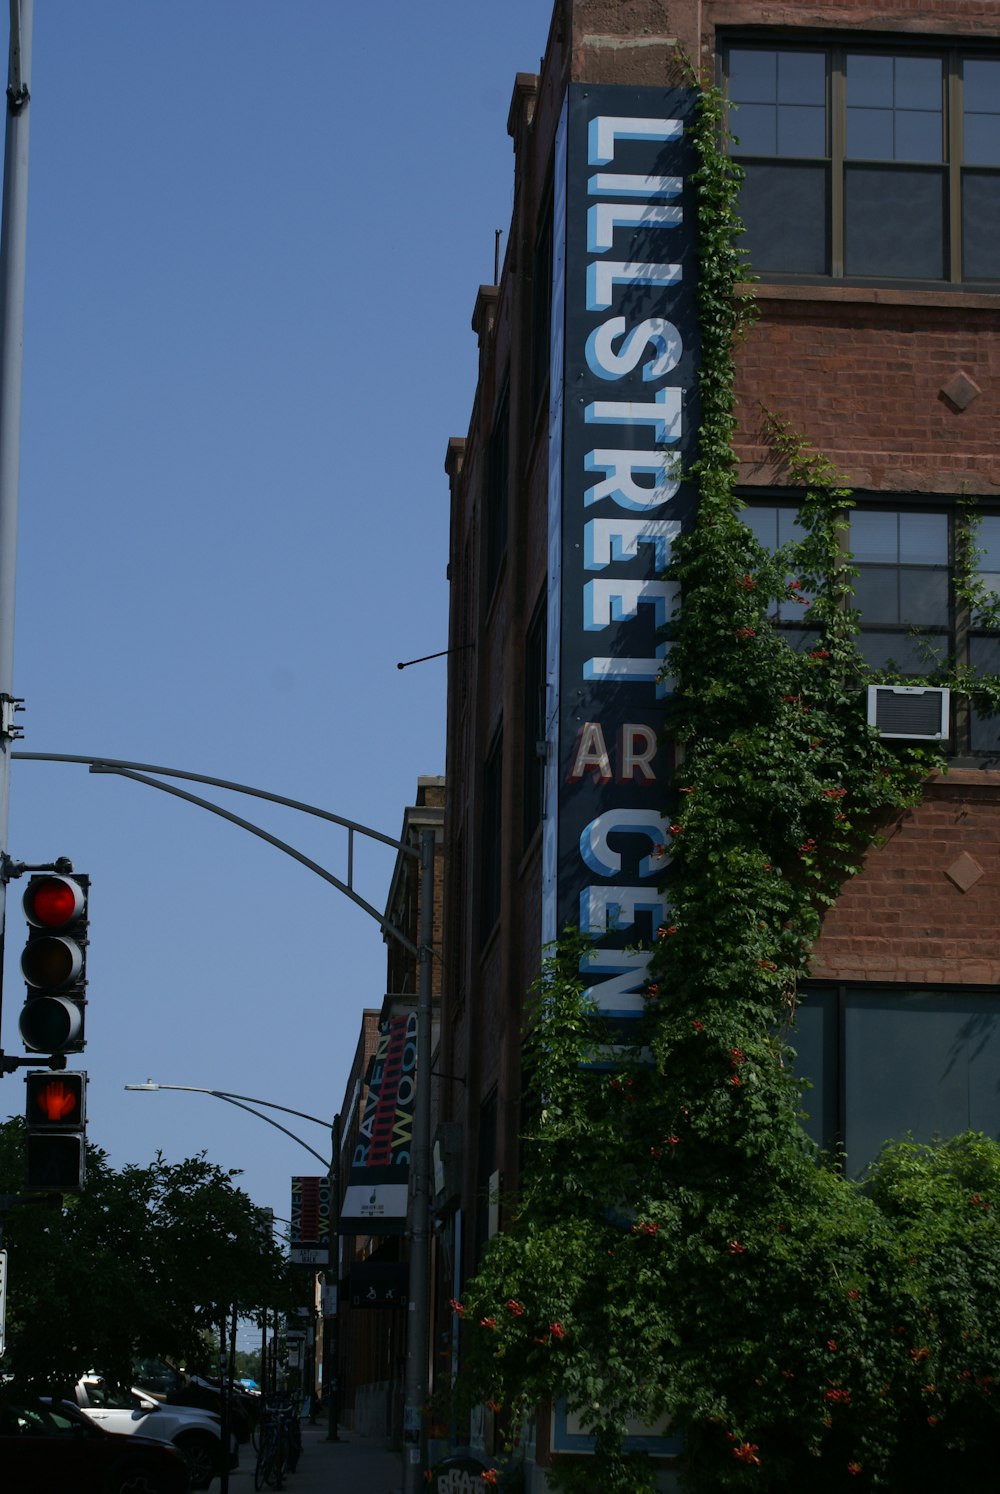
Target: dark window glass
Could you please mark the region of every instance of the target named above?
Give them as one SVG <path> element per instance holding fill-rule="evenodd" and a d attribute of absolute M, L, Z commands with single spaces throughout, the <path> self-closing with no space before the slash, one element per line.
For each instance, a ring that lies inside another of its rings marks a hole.
<path fill-rule="evenodd" d="M 486 490 L 484 531 L 485 551 L 485 597 L 489 598 L 494 588 L 506 549 L 508 517 L 509 435 L 509 405 L 508 390 L 505 386 L 498 403 L 487 451 Z"/>
<path fill-rule="evenodd" d="M 742 517 L 761 545 L 772 553 L 781 546 L 805 539 L 805 533 L 797 518 L 797 511 L 792 507 L 755 505 L 744 510 Z M 802 624 L 805 603 L 812 600 L 806 592 L 798 591 L 801 601 L 778 602 L 773 618 L 784 624 Z M 815 646 L 816 632 L 800 627 L 795 631 L 795 642 L 790 631 L 783 635 L 793 648 L 801 645 L 802 649 Z M 790 575 L 789 580 L 799 579 Z"/>
<path fill-rule="evenodd" d="M 939 58 L 850 54 L 846 60 L 847 157 L 851 159 L 940 162 L 943 158 L 943 63 Z"/>
<path fill-rule="evenodd" d="M 502 734 L 498 733 L 484 768 L 481 831 L 481 936 L 484 941 L 499 919 L 500 909 L 502 833 Z"/>
<path fill-rule="evenodd" d="M 546 613 L 544 602 L 539 607 L 529 629 L 525 642 L 524 708 L 524 840 L 527 845 L 542 818 L 544 799 L 545 745 L 546 641 Z"/>
<path fill-rule="evenodd" d="M 966 59 L 963 68 L 963 118 L 964 140 L 963 160 L 970 165 L 1000 165 L 1000 61 Z"/>
<path fill-rule="evenodd" d="M 532 266 L 532 319 L 531 406 L 536 411 L 549 378 L 553 273 L 553 210 L 552 189 L 550 185 L 541 209 Z"/>
<path fill-rule="evenodd" d="M 974 754 L 997 756 L 1000 752 L 1000 715 L 978 712 L 973 706 L 970 716 L 970 746 Z M 1000 635 L 979 633 L 972 636 L 969 643 L 969 662 L 976 673 L 1000 675 Z"/>
<path fill-rule="evenodd" d="M 734 153 L 746 172 L 739 203 L 752 270 L 763 275 L 841 276 L 931 282 L 999 280 L 1000 272 L 1000 58 L 962 56 L 957 49 L 898 51 L 863 50 L 831 44 L 826 50 L 733 46 L 725 57 Z"/>
<path fill-rule="evenodd" d="M 490 1201 L 490 1181 L 496 1167 L 497 1121 L 497 1095 L 495 1089 L 481 1105 L 479 1119 L 476 1180 L 477 1188 L 475 1221 L 476 1229 L 476 1258 L 478 1263 L 489 1237 Z"/>
<path fill-rule="evenodd" d="M 945 277 L 946 181 L 943 172 L 850 165 L 845 173 L 845 271 L 850 276 L 938 280 Z"/>
<path fill-rule="evenodd" d="M 1000 675 L 1000 629 L 991 629 L 983 617 L 968 616 L 968 609 L 953 608 L 950 558 L 955 549 L 953 531 L 963 522 L 960 510 L 878 509 L 859 506 L 850 511 L 850 529 L 844 539 L 856 570 L 853 604 L 860 616 L 859 648 L 869 667 L 901 677 L 924 676 L 966 661 L 976 673 Z M 745 521 L 761 545 L 770 551 L 804 535 L 791 505 L 755 502 L 742 513 Z M 1000 716 L 977 715 L 973 706 L 967 712 L 959 697 L 954 725 L 956 754 L 1000 755 Z M 990 594 L 1000 598 L 1000 514 L 980 515 L 976 533 L 976 572 Z M 818 632 L 808 626 L 811 614 L 789 599 L 778 604 L 771 618 L 782 626 L 782 636 L 792 648 L 805 652 L 817 646 Z"/>
<path fill-rule="evenodd" d="M 854 603 L 861 615 L 862 635 L 859 641 L 866 660 L 874 669 L 894 667 L 904 674 L 923 674 L 946 663 L 949 655 L 950 592 L 948 515 L 942 513 L 866 510 L 853 510 L 848 542 L 857 568 Z"/>
<path fill-rule="evenodd" d="M 963 175 L 964 188 L 962 210 L 963 236 L 963 275 L 966 280 L 1000 280 L 1000 173 L 966 171 Z"/>
<path fill-rule="evenodd" d="M 740 202 L 740 212 L 745 231 L 740 244 L 751 251 L 753 268 L 762 273 L 784 271 L 802 274 L 824 275 L 829 272 L 828 170 L 824 165 L 748 163 L 744 165 L 745 175 Z"/>
<path fill-rule="evenodd" d="M 795 1073 L 813 1084 L 804 1101 L 811 1134 L 825 1147 L 844 1140 L 849 1175 L 857 1177 L 876 1157 L 885 1142 L 911 1133 L 918 1143 L 971 1130 L 1000 1138 L 1000 1089 L 995 1078 L 1000 1067 L 1000 997 L 993 993 L 849 987 L 805 992 L 792 1044 L 797 1050 Z"/>

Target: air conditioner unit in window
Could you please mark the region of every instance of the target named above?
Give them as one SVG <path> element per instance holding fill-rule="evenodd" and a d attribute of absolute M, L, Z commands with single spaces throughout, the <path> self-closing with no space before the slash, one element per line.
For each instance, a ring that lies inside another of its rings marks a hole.
<path fill-rule="evenodd" d="M 918 741 L 941 741 L 950 737 L 950 692 L 947 688 L 895 685 L 874 685 L 867 688 L 867 721 L 874 726 L 882 737 Z"/>

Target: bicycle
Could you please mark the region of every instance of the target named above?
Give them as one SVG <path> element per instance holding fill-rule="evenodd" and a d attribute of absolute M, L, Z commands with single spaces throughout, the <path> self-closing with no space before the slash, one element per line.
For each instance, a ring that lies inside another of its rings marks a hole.
<path fill-rule="evenodd" d="M 260 1491 L 264 1486 L 284 1489 L 283 1476 L 285 1471 L 294 1472 L 302 1449 L 301 1434 L 297 1410 L 293 1404 L 281 1404 L 267 1409 L 259 1419 L 257 1440 L 258 1450 L 254 1478 L 255 1490 Z"/>

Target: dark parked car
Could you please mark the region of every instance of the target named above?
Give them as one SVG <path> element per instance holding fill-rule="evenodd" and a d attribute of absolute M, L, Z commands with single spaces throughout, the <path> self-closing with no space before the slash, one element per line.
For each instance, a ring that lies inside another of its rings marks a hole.
<path fill-rule="evenodd" d="M 89 1421 L 74 1405 L 36 1401 L 19 1403 L 6 1397 L 0 1399 L 0 1479 L 5 1494 L 46 1494 L 50 1491 L 65 1490 L 77 1494 L 189 1494 L 190 1486 L 185 1466 L 178 1452 L 168 1443 L 140 1436 L 111 1433 Z"/>

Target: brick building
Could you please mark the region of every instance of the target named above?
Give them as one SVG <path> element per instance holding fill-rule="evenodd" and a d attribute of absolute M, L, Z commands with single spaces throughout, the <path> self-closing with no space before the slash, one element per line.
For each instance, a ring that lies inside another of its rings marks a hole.
<path fill-rule="evenodd" d="M 440 952 L 444 860 L 443 827 L 445 784 L 441 776 L 419 776 L 415 803 L 405 808 L 397 852 L 384 911 L 386 922 L 405 936 L 412 949 L 386 931 L 386 990 L 378 1007 L 364 1010 L 356 1050 L 340 1108 L 338 1296 L 334 1342 L 328 1345 L 330 1361 L 335 1362 L 342 1422 L 365 1435 L 400 1435 L 406 1342 L 406 1298 L 409 1271 L 406 1243 L 408 1184 L 416 1057 L 415 1028 L 419 971 L 415 954 L 421 923 L 419 844 L 424 830 L 435 835 L 433 948 Z M 435 1021 L 440 998 L 442 962 L 434 961 L 431 985 Z M 359 1217 L 358 1201 L 363 1209 L 375 1206 L 384 1212 L 384 1225 Z"/>
<path fill-rule="evenodd" d="M 922 650 L 992 670 L 1000 659 L 1000 636 L 972 622 L 949 581 L 966 497 L 979 500 L 981 574 L 1000 590 L 1000 470 L 995 443 L 1000 321 L 1000 8 L 980 0 L 749 3 L 739 0 L 557 0 L 540 73 L 517 75 L 507 125 L 514 147 L 514 206 L 499 286 L 480 286 L 472 317 L 480 370 L 467 435 L 448 444 L 451 514 L 445 936 L 438 1119 L 461 1129 L 463 1168 L 437 1202 L 464 1278 L 503 1215 L 495 1200 L 517 1186 L 522 1005 L 546 936 L 547 824 L 561 810 L 566 758 L 553 765 L 553 723 L 570 683 L 553 638 L 581 606 L 553 570 L 553 530 L 572 495 L 567 429 L 575 394 L 571 318 L 586 331 L 617 311 L 643 317 L 651 352 L 666 335 L 657 317 L 674 319 L 691 365 L 659 344 L 690 439 L 697 433 L 696 329 L 685 329 L 677 299 L 696 264 L 649 265 L 672 200 L 687 214 L 690 200 L 640 154 L 688 57 L 718 81 L 734 104 L 735 153 L 747 172 L 741 203 L 761 316 L 738 355 L 740 481 L 749 523 L 766 544 L 790 534 L 798 497 L 762 435 L 762 412 L 777 413 L 844 472 L 857 504 L 851 529 L 866 658 L 897 665 L 900 681 L 925 669 Z M 826 920 L 800 1022 L 800 1063 L 813 1080 L 812 1127 L 823 1142 L 844 1141 L 851 1170 L 861 1169 L 885 1138 L 911 1130 L 921 1139 L 970 1127 L 1000 1136 L 1000 961 L 996 913 L 1000 866 L 1000 733 L 953 698 L 948 729 L 952 771 L 933 782 L 922 806 L 900 817 Z M 589 253 L 604 297 L 574 309 L 573 214 L 591 211 Z M 573 109 L 585 114 L 591 97 L 613 118 L 611 135 L 575 168 Z M 579 493 L 599 521 L 625 487 L 607 449 L 591 450 L 588 466 L 608 479 Z M 590 359 L 604 378 L 625 361 L 626 347 L 606 341 Z M 611 553 L 610 570 L 625 577 L 640 550 L 635 531 Z M 634 731 L 626 770 L 639 780 L 652 760 Z M 681 494 L 643 538 L 668 537 L 668 518 L 685 519 Z M 576 692 L 599 694 L 612 646 Z M 655 598 L 649 568 L 632 598 Z M 636 477 L 632 510 L 643 507 L 643 480 Z"/>

